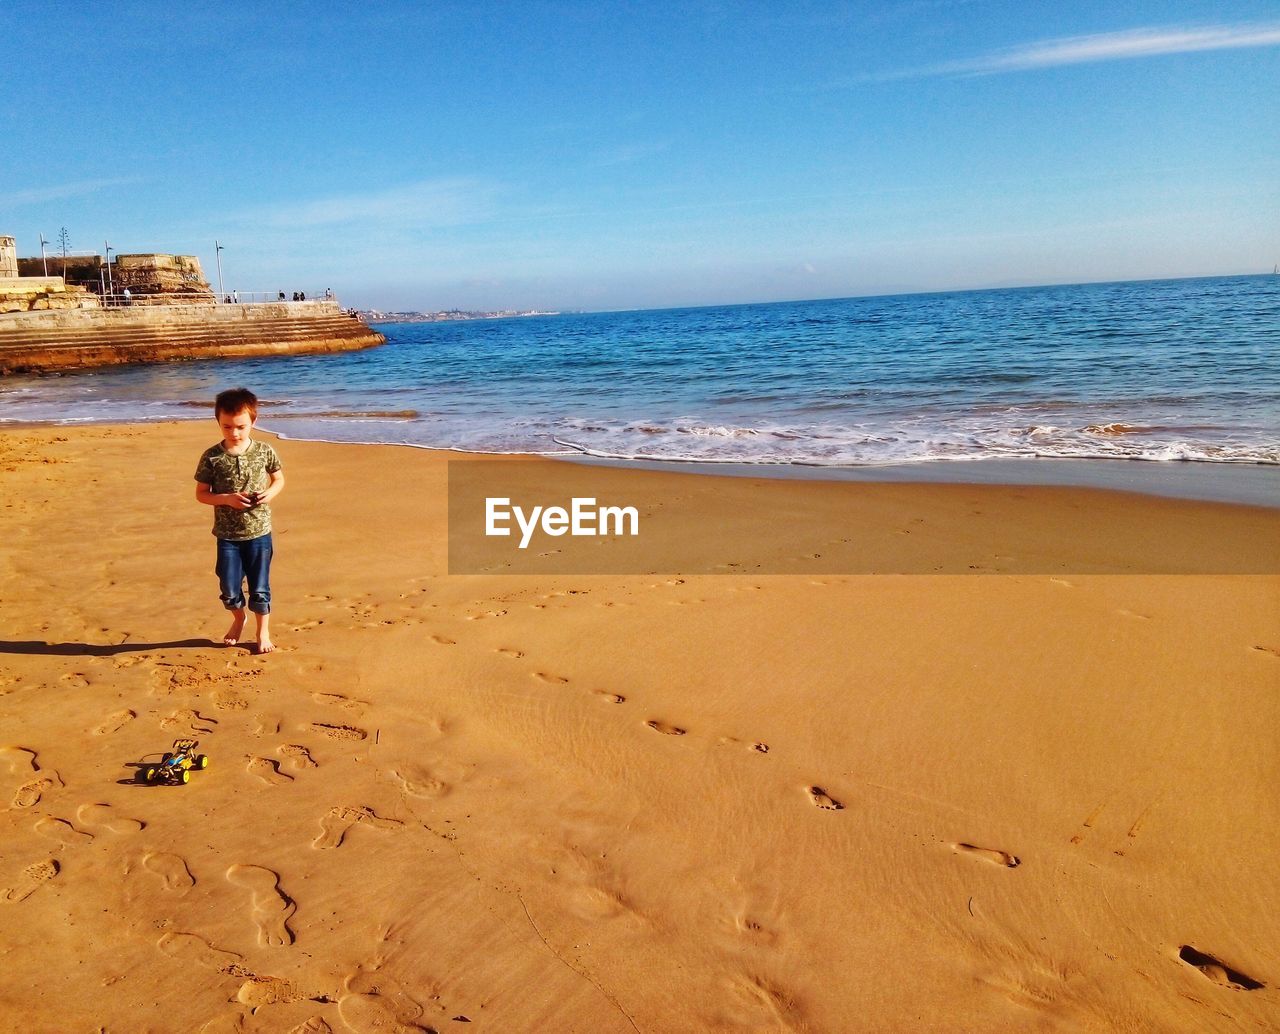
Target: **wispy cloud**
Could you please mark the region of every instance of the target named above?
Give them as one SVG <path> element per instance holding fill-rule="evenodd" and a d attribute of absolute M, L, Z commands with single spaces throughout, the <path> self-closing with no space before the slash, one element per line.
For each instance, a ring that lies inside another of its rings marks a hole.
<path fill-rule="evenodd" d="M 488 181 L 466 178 L 446 178 L 418 182 L 387 189 L 260 206 L 236 214 L 241 221 L 278 229 L 289 228 L 301 229 L 346 225 L 361 225 L 404 229 L 449 226 L 486 221 L 494 217 L 497 197 L 501 192 L 499 185 Z"/>
<path fill-rule="evenodd" d="M 92 194 L 113 187 L 141 182 L 138 177 L 118 177 L 104 179 L 88 180 L 15 191 L 0 195 L 0 205 L 15 207 L 25 205 L 32 205 Z"/>
<path fill-rule="evenodd" d="M 1280 22 L 1209 26 L 1196 28 L 1171 26 L 1138 28 L 1124 31 L 1038 41 L 976 57 L 920 68 L 870 76 L 866 78 L 882 81 L 943 76 L 991 75 L 1089 63 L 1228 49 L 1254 48 L 1280 45 Z"/>
<path fill-rule="evenodd" d="M 602 151 L 596 155 L 594 163 L 595 167 L 607 167 L 634 163 L 665 152 L 672 146 L 669 140 L 650 142 L 639 142 L 619 145 Z"/>

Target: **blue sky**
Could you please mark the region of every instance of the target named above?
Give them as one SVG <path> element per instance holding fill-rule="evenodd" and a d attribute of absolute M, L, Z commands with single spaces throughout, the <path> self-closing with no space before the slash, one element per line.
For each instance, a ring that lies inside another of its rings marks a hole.
<path fill-rule="evenodd" d="M 195 253 L 215 281 L 214 238 L 221 240 L 227 290 L 335 289 L 344 302 L 364 307 L 604 309 L 709 304 L 1044 283 L 1264 272 L 1280 261 L 1280 10 L 1278 2 L 1005 2 L 918 0 L 854 3 L 586 3 L 58 3 L 12 0 L 2 5 L 0 233 L 17 236 L 20 255 L 67 227 L 74 249 Z"/>

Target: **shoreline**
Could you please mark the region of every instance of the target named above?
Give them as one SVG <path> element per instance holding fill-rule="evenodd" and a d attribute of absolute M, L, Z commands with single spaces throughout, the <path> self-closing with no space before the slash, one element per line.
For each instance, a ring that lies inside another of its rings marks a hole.
<path fill-rule="evenodd" d="M 521 452 L 502 453 L 401 442 L 351 441 L 296 436 L 270 426 L 269 414 L 257 428 L 287 442 L 404 448 L 453 456 L 550 460 L 591 466 L 727 477 L 810 482 L 966 485 L 1078 488 L 1130 493 L 1152 497 L 1280 509 L 1280 465 L 1257 463 L 1056 457 L 937 460 L 852 467 L 791 463 L 745 463 L 737 461 L 622 459 L 571 453 L 544 454 Z M 202 422 L 198 417 L 117 424 L 91 420 L 68 423 L 53 421 L 0 421 L 0 430 L 60 429 L 117 426 L 151 427 Z"/>
<path fill-rule="evenodd" d="M 265 427 L 260 428 L 284 440 L 322 444 L 398 447 L 457 456 L 481 456 L 495 459 L 555 461 L 619 469 L 786 481 L 885 484 L 988 485 L 1011 488 L 1020 487 L 1084 488 L 1156 497 L 1280 509 L 1280 465 L 1194 461 L 1160 461 L 1093 458 L 990 458 L 966 460 L 938 460 L 852 467 L 791 463 L 746 463 L 734 461 L 623 459 L 565 452 L 556 454 L 486 452 L 405 442 L 348 442 L 335 439 L 300 437 Z"/>
<path fill-rule="evenodd" d="M 878 466 L 844 467 L 792 464 L 762 464 L 622 460 L 582 456 L 548 457 L 575 463 L 676 472 L 784 480 L 907 484 L 988 485 L 993 486 L 1079 488 L 1130 493 L 1152 497 L 1255 506 L 1271 509 L 1280 508 L 1280 466 L 1264 464 L 1061 458 L 995 458 L 975 460 L 940 460 Z"/>

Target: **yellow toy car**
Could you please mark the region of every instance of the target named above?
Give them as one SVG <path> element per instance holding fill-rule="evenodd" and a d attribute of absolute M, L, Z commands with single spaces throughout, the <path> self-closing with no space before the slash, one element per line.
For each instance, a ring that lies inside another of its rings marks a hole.
<path fill-rule="evenodd" d="M 146 767 L 142 772 L 143 782 L 150 784 L 162 784 L 173 785 L 188 783 L 191 769 L 203 770 L 208 767 L 208 755 L 194 753 L 194 749 L 198 744 L 198 740 L 183 738 L 175 740 L 170 751 L 165 752 L 159 765 Z"/>

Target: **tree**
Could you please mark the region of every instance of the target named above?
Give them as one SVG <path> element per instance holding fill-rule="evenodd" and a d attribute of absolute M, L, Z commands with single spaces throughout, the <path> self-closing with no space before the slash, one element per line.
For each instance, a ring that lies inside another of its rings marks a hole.
<path fill-rule="evenodd" d="M 64 225 L 60 230 L 58 237 L 58 241 L 60 246 L 63 262 L 63 276 L 65 281 L 67 270 L 67 256 L 70 245 L 70 237 L 67 229 Z"/>

